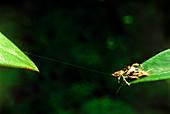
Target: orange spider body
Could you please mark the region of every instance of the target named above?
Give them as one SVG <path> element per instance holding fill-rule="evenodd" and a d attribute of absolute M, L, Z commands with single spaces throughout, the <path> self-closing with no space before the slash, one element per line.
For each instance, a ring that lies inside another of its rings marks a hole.
<path fill-rule="evenodd" d="M 152 70 L 153 69 L 151 69 L 147 71 L 143 71 L 144 68 L 141 64 L 135 63 L 131 66 L 129 66 L 123 70 L 118 71 L 112 74 L 112 76 L 117 77 L 118 77 L 118 81 L 119 83 L 121 76 L 123 78 L 123 82 L 124 80 L 128 86 L 129 85 L 130 87 L 130 85 L 127 81 L 126 79 L 139 79 L 140 77 L 149 75 L 149 73 L 148 72 Z M 140 67 L 140 68 L 137 67 L 141 66 Z"/>

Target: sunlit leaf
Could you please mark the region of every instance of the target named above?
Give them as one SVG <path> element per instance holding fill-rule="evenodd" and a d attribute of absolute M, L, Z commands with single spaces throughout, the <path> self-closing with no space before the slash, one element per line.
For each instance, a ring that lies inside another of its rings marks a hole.
<path fill-rule="evenodd" d="M 152 75 L 146 75 L 148 76 L 135 80 L 130 82 L 130 84 L 142 82 L 156 81 L 159 80 L 170 79 L 170 49 L 168 49 L 164 51 L 159 53 L 146 61 L 142 63 L 143 66 L 145 71 L 149 70 L 149 69 L 153 68 L 154 69 L 150 71 L 150 74 Z"/>
<path fill-rule="evenodd" d="M 38 68 L 36 66 L 22 51 L 15 45 L 9 40 L 1 33 L 0 34 L 0 66 L 4 66 L 8 67 L 19 68 L 27 69 L 39 72 Z"/>

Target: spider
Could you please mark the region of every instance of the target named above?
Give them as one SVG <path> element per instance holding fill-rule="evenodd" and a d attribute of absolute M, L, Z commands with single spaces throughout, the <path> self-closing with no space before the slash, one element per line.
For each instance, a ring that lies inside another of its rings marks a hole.
<path fill-rule="evenodd" d="M 112 74 L 112 76 L 117 77 L 118 77 L 118 82 L 120 83 L 121 76 L 124 82 L 125 81 L 127 85 L 129 85 L 130 87 L 130 85 L 127 80 L 128 79 L 139 79 L 140 77 L 149 75 L 149 73 L 148 72 L 152 70 L 153 69 L 151 69 L 147 71 L 143 71 L 144 67 L 140 64 L 139 63 L 136 63 L 132 64 L 132 66 L 128 66 L 127 68 L 124 68 L 124 70 L 121 70 L 116 72 Z"/>

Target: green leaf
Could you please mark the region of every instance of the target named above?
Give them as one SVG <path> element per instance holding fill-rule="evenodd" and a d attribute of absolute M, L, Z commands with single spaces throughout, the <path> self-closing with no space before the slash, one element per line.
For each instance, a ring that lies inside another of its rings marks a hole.
<path fill-rule="evenodd" d="M 11 67 L 16 68 L 20 68 L 27 69 L 39 72 L 38 68 L 36 66 L 22 51 L 14 44 L 9 40 L 1 33 L 0 34 L 0 66 Z"/>
<path fill-rule="evenodd" d="M 152 68 L 154 69 L 149 72 L 151 74 L 146 76 L 147 77 L 143 77 L 141 78 L 130 82 L 130 84 L 142 82 L 157 81 L 159 80 L 170 79 L 170 49 L 168 49 L 164 51 L 159 53 L 146 61 L 142 63 L 143 67 L 144 67 L 144 71 L 146 71 Z"/>

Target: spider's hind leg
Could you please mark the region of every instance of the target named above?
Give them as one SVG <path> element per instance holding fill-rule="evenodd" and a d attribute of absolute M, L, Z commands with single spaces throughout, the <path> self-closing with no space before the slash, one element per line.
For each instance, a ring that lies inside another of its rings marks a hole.
<path fill-rule="evenodd" d="M 152 67 L 150 70 L 146 71 L 147 73 L 151 71 L 152 70 L 154 69 Z"/>

